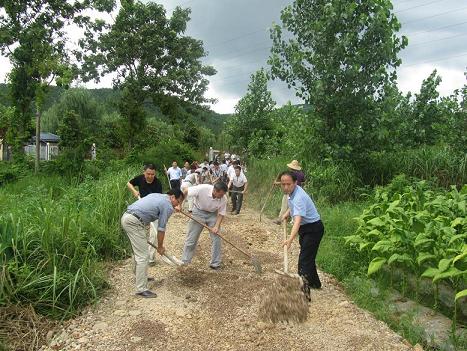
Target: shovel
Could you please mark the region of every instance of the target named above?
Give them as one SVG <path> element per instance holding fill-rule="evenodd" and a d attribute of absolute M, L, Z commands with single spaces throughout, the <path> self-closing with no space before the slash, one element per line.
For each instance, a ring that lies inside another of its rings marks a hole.
<path fill-rule="evenodd" d="M 217 235 L 224 241 L 239 251 L 250 259 L 251 259 L 253 265 L 255 269 L 256 273 L 261 274 L 262 270 L 261 264 L 259 260 L 255 257 L 249 254 L 245 251 L 241 249 L 228 240 L 222 235 L 218 233 L 214 234 Z M 183 211 L 180 211 L 181 213 L 189 218 L 202 226 L 211 232 L 211 228 L 206 225 Z"/>
<path fill-rule="evenodd" d="M 279 270 L 276 269 L 275 272 L 281 275 L 282 275 L 293 278 L 297 278 L 299 279 L 301 284 L 303 284 L 303 281 L 301 276 L 297 274 L 289 273 L 288 270 L 288 250 L 287 246 L 284 245 L 283 250 L 283 271 Z M 283 222 L 283 241 L 287 240 L 287 222 L 285 219 Z"/>
<path fill-rule="evenodd" d="M 164 255 L 161 255 L 161 260 L 170 265 L 175 266 L 179 266 L 183 265 L 183 262 L 178 259 L 174 256 L 169 254 L 165 254 L 164 252 Z M 147 241 L 148 244 L 154 248 L 157 249 L 157 248 L 154 244 L 149 241 Z"/>

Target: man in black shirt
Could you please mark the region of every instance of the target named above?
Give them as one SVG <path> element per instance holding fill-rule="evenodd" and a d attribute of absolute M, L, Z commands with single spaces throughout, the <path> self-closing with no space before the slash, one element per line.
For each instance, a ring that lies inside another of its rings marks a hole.
<path fill-rule="evenodd" d="M 162 184 L 156 176 L 156 170 L 154 164 L 148 164 L 144 166 L 144 173 L 130 180 L 127 185 L 130 190 L 137 199 L 140 197 L 142 198 L 151 193 L 162 193 Z M 138 190 L 134 188 L 138 186 Z"/>
<path fill-rule="evenodd" d="M 137 199 L 142 198 L 149 194 L 154 193 L 162 193 L 162 185 L 159 179 L 157 179 L 155 166 L 152 164 L 146 164 L 144 167 L 144 171 L 142 175 L 137 176 L 129 181 L 127 184 L 127 186 L 132 193 Z M 149 245 L 149 265 L 155 265 L 155 249 Z M 150 225 L 149 232 L 149 241 L 156 245 L 156 231 Z M 156 229 L 157 227 L 157 222 L 158 221 L 154 222 Z M 138 186 L 138 189 L 134 188 Z"/>

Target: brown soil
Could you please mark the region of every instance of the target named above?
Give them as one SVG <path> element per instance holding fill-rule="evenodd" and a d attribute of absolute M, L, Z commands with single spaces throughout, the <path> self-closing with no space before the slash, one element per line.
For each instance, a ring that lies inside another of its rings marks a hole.
<path fill-rule="evenodd" d="M 223 242 L 223 267 L 216 271 L 209 269 L 210 241 L 206 231 L 202 234 L 195 257 L 191 266 L 181 269 L 168 266 L 159 260 L 155 267 L 150 267 L 149 272 L 156 280 L 152 288 L 159 296 L 154 299 L 145 299 L 134 296 L 134 279 L 129 259 L 114 268 L 109 276 L 112 289 L 102 301 L 72 321 L 65 322 L 61 328 L 42 350 L 93 350 L 97 351 L 150 350 L 203 351 L 220 350 L 412 350 L 411 346 L 387 326 L 353 304 L 333 277 L 320 273 L 323 285 L 321 290 L 313 291 L 308 309 L 300 305 L 295 311 L 302 323 L 279 321 L 292 318 L 270 318 L 278 323 L 265 322 L 268 318 L 260 318 L 260 312 L 268 313 L 264 307 L 274 288 L 277 276 L 273 269 L 282 269 L 280 227 L 265 219 L 259 224 L 259 213 L 247 209 L 237 216 L 227 216 L 222 231 L 236 244 L 258 257 L 262 264 L 263 275 L 256 274 L 250 260 L 238 251 Z M 180 256 L 186 232 L 187 219 L 180 214 L 174 214 L 169 222 L 165 245 L 172 255 Z M 298 247 L 294 242 L 290 256 L 291 266 L 290 271 L 295 273 Z M 308 317 L 305 322 L 304 311 Z"/>

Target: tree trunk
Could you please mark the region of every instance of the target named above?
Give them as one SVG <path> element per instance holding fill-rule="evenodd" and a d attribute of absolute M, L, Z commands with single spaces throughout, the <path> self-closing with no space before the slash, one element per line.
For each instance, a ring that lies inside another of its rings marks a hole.
<path fill-rule="evenodd" d="M 40 126 L 41 118 L 41 114 L 38 108 L 36 111 L 36 144 L 35 167 L 35 173 L 36 175 L 39 171 L 40 163 L 40 132 L 41 128 Z"/>

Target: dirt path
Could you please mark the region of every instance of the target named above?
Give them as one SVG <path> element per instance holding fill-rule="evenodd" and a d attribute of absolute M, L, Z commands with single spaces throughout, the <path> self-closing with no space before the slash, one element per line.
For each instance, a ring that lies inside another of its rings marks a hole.
<path fill-rule="evenodd" d="M 135 350 L 178 350 L 342 350 L 412 350 L 411 346 L 387 326 L 353 304 L 331 276 L 321 273 L 324 288 L 319 291 L 313 291 L 308 320 L 301 324 L 271 324 L 258 321 L 258 309 L 262 295 L 274 279 L 273 268 L 281 268 L 280 228 L 269 221 L 258 223 L 259 214 L 247 209 L 238 216 L 227 216 L 224 226 L 226 234 L 242 247 L 248 247 L 261 261 L 264 273 L 259 277 L 247 259 L 228 245 L 223 244 L 223 269 L 216 271 L 209 269 L 210 244 L 208 235 L 203 232 L 193 265 L 194 275 L 183 275 L 176 269 L 158 261 L 155 267 L 150 267 L 150 275 L 156 278 L 153 288 L 158 294 L 157 299 L 142 299 L 133 295 L 134 286 L 130 259 L 113 269 L 109 278 L 112 288 L 107 297 L 80 317 L 66 323 L 63 327 L 42 350 Z M 176 214 L 170 220 L 166 237 L 166 248 L 180 257 L 186 231 L 187 219 L 180 214 Z M 292 248 L 292 271 L 296 271 L 297 245 Z"/>

